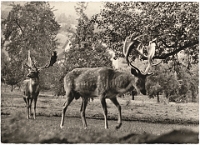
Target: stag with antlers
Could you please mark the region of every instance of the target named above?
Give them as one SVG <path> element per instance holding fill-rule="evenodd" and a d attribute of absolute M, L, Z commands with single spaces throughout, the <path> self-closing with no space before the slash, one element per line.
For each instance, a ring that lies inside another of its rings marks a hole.
<path fill-rule="evenodd" d="M 30 53 L 30 49 L 28 52 L 28 61 L 25 65 L 28 69 L 29 71 L 27 75 L 27 79 L 25 80 L 24 80 L 22 88 L 23 96 L 24 94 L 23 98 L 26 104 L 27 110 L 27 119 L 29 119 L 31 115 L 31 111 L 32 101 L 34 102 L 34 108 L 33 117 L 35 120 L 36 116 L 36 106 L 37 100 L 39 93 L 40 89 L 39 84 L 39 72 L 44 69 L 47 68 L 48 68 L 53 65 L 56 61 L 57 57 L 57 53 L 55 52 L 53 52 L 50 60 L 49 63 L 42 67 L 36 67 L 36 66 L 32 59 Z"/>
<path fill-rule="evenodd" d="M 145 46 L 141 47 L 142 43 L 137 39 L 143 36 L 145 35 L 140 35 L 136 37 L 133 40 L 133 34 L 131 35 L 127 37 L 126 37 L 123 47 L 123 53 L 125 57 L 128 64 L 129 66 L 130 62 L 128 59 L 129 55 L 130 55 L 131 51 L 134 51 L 133 59 L 137 58 L 135 57 L 140 57 L 138 58 L 148 60 L 148 65 L 145 71 L 146 72 L 148 72 L 151 66 L 155 66 L 161 63 L 162 61 L 159 62 L 155 64 L 153 62 L 153 58 L 155 54 L 156 48 L 156 42 L 154 42 L 158 39 L 156 38 L 151 41 L 149 41 L 149 45 L 147 46 Z M 145 47 L 147 51 L 147 55 L 144 54 L 143 51 Z"/>
<path fill-rule="evenodd" d="M 103 113 L 105 121 L 105 126 L 106 130 L 108 127 L 107 114 L 107 110 L 106 99 L 110 99 L 118 109 L 118 126 L 117 124 L 116 129 L 120 128 L 122 124 L 121 113 L 121 107 L 116 97 L 116 96 L 121 95 L 127 92 L 131 91 L 135 89 L 138 93 L 140 92 L 145 95 L 146 94 L 145 83 L 146 77 L 151 74 L 146 73 L 146 74 L 142 73 L 139 69 L 132 65 L 131 72 L 132 73 L 125 72 L 121 72 L 117 70 L 110 68 L 105 67 L 97 68 L 76 68 L 69 72 L 64 78 L 64 88 L 66 92 L 66 100 L 63 107 L 62 111 L 62 115 L 60 127 L 63 128 L 65 114 L 68 107 L 73 100 L 76 99 L 82 98 L 82 103 L 80 111 L 83 125 L 84 128 L 87 128 L 87 125 L 85 116 L 85 112 L 88 101 L 88 99 L 96 97 L 99 97 L 103 109 Z"/>

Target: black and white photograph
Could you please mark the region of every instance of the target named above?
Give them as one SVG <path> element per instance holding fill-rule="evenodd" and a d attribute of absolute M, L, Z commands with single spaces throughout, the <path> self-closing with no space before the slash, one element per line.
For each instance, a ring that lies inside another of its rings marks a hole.
<path fill-rule="evenodd" d="M 199 1 L 193 1 L 77 1 L 1 1 L 1 144 L 37 143 L 58 144 L 62 143 L 71 144 L 173 144 L 199 144 Z"/>

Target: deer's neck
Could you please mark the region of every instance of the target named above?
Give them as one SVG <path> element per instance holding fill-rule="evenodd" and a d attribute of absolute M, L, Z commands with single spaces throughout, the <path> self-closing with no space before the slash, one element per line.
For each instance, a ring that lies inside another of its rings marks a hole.
<path fill-rule="evenodd" d="M 39 83 L 39 78 L 37 77 L 35 78 L 30 78 L 30 84 L 33 85 L 38 85 Z"/>
<path fill-rule="evenodd" d="M 116 75 L 115 79 L 113 81 L 111 86 L 113 87 L 111 88 L 117 90 L 115 91 L 121 94 L 122 92 L 122 94 L 127 92 L 133 89 L 133 85 L 132 85 L 134 81 L 135 78 L 129 74 L 117 72 Z"/>

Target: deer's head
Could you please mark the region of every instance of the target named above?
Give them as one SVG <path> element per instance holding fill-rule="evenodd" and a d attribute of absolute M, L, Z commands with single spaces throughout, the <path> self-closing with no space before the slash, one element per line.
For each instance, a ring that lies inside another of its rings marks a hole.
<path fill-rule="evenodd" d="M 39 76 L 39 71 L 37 70 L 29 70 L 29 74 L 28 72 L 27 77 L 32 78 L 38 78 Z"/>
<path fill-rule="evenodd" d="M 49 63 L 48 62 L 45 66 L 41 67 L 36 67 L 35 63 L 31 57 L 30 54 L 30 49 L 28 52 L 28 61 L 29 62 L 25 63 L 25 65 L 28 69 L 29 71 L 27 75 L 27 77 L 32 78 L 38 78 L 39 76 L 39 72 L 42 70 L 51 66 L 53 66 L 53 65 L 56 61 L 57 57 L 57 53 L 55 51 L 53 52 L 50 60 Z"/>
<path fill-rule="evenodd" d="M 151 75 L 153 73 L 145 73 L 141 72 L 138 68 L 134 66 L 130 63 L 131 67 L 131 74 L 133 74 L 136 78 L 136 82 L 135 82 L 137 89 L 138 90 L 144 95 L 146 95 L 146 90 L 145 85 L 147 76 Z"/>

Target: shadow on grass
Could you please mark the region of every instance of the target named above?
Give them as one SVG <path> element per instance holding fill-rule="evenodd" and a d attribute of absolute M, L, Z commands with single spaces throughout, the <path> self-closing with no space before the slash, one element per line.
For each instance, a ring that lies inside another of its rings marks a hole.
<path fill-rule="evenodd" d="M 90 136 L 90 137 L 83 136 L 81 137 L 76 137 L 79 138 L 73 141 L 75 142 L 68 142 L 68 140 L 66 139 L 60 139 L 59 137 L 55 137 L 44 140 L 43 140 L 39 143 L 124 143 L 122 144 L 127 143 L 145 143 L 149 144 L 160 143 L 168 143 L 172 144 L 177 143 L 177 144 L 190 143 L 199 143 L 198 133 L 189 130 L 185 130 L 185 129 L 183 130 L 174 130 L 168 133 L 158 136 L 146 133 L 140 134 L 138 134 L 132 133 L 120 138 L 113 137 L 110 135 L 100 135 L 99 137 L 95 137 L 95 138 Z M 90 138 L 89 140 L 85 138 Z"/>

